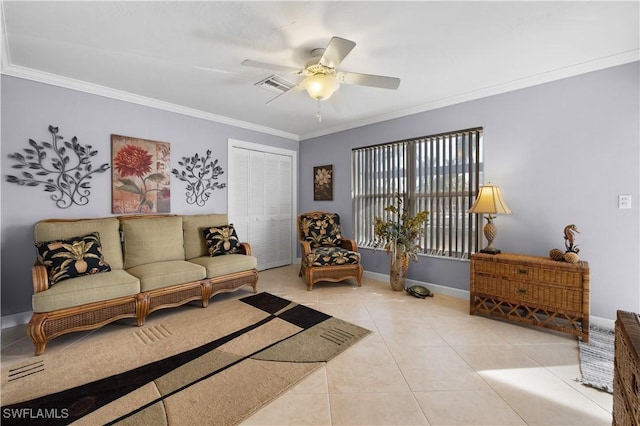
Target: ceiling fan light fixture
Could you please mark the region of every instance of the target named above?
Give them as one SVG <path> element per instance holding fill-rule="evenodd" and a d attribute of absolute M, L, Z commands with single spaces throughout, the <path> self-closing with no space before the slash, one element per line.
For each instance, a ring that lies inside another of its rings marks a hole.
<path fill-rule="evenodd" d="M 325 100 L 331 97 L 340 85 L 335 77 L 322 73 L 318 73 L 307 77 L 302 84 L 310 97 L 319 101 L 321 100 Z"/>

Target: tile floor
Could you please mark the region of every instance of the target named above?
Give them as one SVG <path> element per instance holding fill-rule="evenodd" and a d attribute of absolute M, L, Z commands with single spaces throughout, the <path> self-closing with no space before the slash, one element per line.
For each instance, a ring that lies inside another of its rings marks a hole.
<path fill-rule="evenodd" d="M 303 279 L 298 277 L 298 265 L 293 265 L 260 272 L 258 288 L 311 307 L 367 328 L 374 332 L 245 421 L 244 425 L 556 425 L 611 425 L 612 395 L 579 384 L 574 380 L 580 376 L 577 338 L 568 335 L 468 314 L 468 300 L 438 294 L 424 300 L 391 290 L 388 283 L 365 277 L 360 288 L 351 283 L 320 283 L 309 293 Z M 2 363 L 15 361 L 20 357 L 16 347 L 24 347 L 24 356 L 31 355 L 32 347 L 22 326 L 2 330 Z M 242 289 L 236 292 L 217 296 L 211 300 L 246 296 L 250 291 Z M 75 339 L 72 334 L 54 340 L 51 345 L 62 339 Z"/>

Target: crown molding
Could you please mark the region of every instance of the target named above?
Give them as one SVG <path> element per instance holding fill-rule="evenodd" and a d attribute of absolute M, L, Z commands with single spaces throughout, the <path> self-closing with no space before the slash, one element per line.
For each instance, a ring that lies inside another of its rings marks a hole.
<path fill-rule="evenodd" d="M 5 63 L 4 53 L 0 74 L 29 80 L 114 99 L 175 113 L 241 128 L 297 141 L 301 140 L 298 135 L 259 125 L 218 115 L 139 95 L 103 86 L 19 66 L 9 64 L 8 57 Z"/>
<path fill-rule="evenodd" d="M 573 66 L 535 75 L 494 86 L 438 100 L 411 108 L 372 117 L 345 125 L 328 128 L 320 131 L 299 135 L 186 107 L 175 104 L 73 79 L 10 64 L 5 34 L 0 34 L 3 44 L 0 73 L 11 76 L 39 82 L 145 106 L 241 128 L 297 141 L 314 138 L 416 114 L 530 87 L 634 62 L 640 61 L 640 49 L 634 50 Z"/>
<path fill-rule="evenodd" d="M 640 61 L 640 49 L 634 50 L 565 68 L 534 75 L 498 85 L 438 100 L 411 108 L 369 118 L 343 126 L 330 128 L 300 135 L 300 140 L 305 140 L 369 125 L 458 104 L 504 93 L 527 88 L 559 80 L 630 63 Z"/>

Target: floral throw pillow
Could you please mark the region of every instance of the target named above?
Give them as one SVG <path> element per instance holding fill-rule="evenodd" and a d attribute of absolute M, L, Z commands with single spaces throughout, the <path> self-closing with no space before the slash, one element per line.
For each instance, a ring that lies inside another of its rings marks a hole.
<path fill-rule="evenodd" d="M 54 285 L 64 280 L 81 276 L 111 271 L 110 265 L 105 262 L 103 255 L 98 232 L 87 235 L 75 237 L 63 240 L 57 240 L 45 242 L 36 242 L 36 246 L 41 263 L 46 267 L 50 285 Z"/>
<path fill-rule="evenodd" d="M 229 254 L 240 253 L 240 244 L 233 224 L 228 225 L 206 228 L 203 231 L 208 250 L 210 256 L 215 256 Z"/>
<path fill-rule="evenodd" d="M 342 238 L 341 236 L 339 215 L 334 213 L 332 214 L 304 215 L 301 219 L 301 229 L 304 240 L 310 242 L 311 248 L 315 248 L 323 246 L 340 246 Z"/>

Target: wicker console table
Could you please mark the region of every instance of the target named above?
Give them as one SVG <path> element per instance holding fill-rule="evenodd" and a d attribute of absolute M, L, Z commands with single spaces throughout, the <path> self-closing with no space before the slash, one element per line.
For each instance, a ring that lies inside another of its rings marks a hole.
<path fill-rule="evenodd" d="M 568 333 L 580 337 L 583 342 L 588 342 L 589 324 L 589 268 L 587 262 L 581 261 L 575 264 L 555 261 L 548 258 L 504 253 L 495 255 L 478 253 L 471 256 L 470 267 L 470 314 L 481 314 L 508 319 L 516 322 L 534 325 Z"/>

